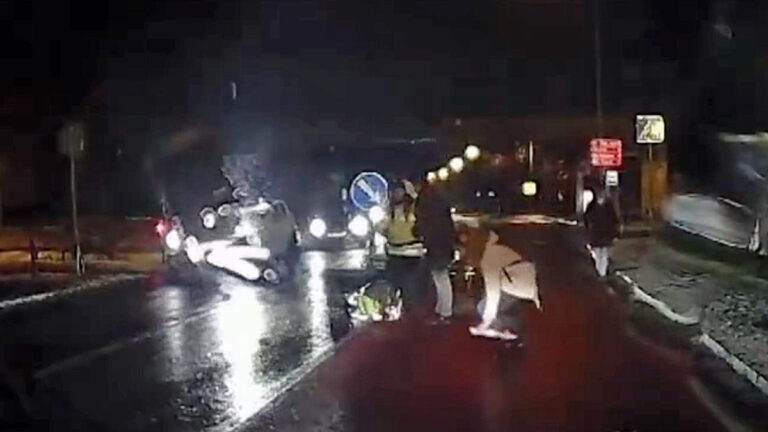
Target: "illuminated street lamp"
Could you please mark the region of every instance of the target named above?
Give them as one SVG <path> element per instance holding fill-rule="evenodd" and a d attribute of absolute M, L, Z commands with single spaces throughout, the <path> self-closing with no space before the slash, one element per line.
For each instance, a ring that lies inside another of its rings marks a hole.
<path fill-rule="evenodd" d="M 445 167 L 443 167 L 439 169 L 437 173 L 438 178 L 443 181 L 447 180 L 449 176 L 449 169 Z"/>
<path fill-rule="evenodd" d="M 537 193 L 537 183 L 534 181 L 525 181 L 522 185 L 522 194 L 527 197 L 531 197 L 536 195 Z"/>
<path fill-rule="evenodd" d="M 458 173 L 462 171 L 464 167 L 464 160 L 460 157 L 455 157 L 451 159 L 450 158 L 449 165 L 450 169 L 455 172 Z"/>
<path fill-rule="evenodd" d="M 469 145 L 465 148 L 464 155 L 467 160 L 473 161 L 476 160 L 480 157 L 480 152 L 481 154 L 480 148 L 474 145 Z"/>
<path fill-rule="evenodd" d="M 429 183 L 434 183 L 437 179 L 437 175 L 435 172 L 431 171 L 427 173 L 426 178 Z"/>

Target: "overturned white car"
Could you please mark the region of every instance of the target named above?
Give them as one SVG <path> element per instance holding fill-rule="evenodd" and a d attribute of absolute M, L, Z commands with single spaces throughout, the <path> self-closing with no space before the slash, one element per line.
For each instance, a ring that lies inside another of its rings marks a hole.
<path fill-rule="evenodd" d="M 231 273 L 250 281 L 265 281 L 271 284 L 278 284 L 290 274 L 298 257 L 298 236 L 295 218 L 284 201 L 277 200 L 271 201 L 262 198 L 253 203 L 227 202 L 215 208 L 207 206 L 200 211 L 198 221 L 183 222 L 178 215 L 157 224 L 157 231 L 163 240 L 164 252 L 172 266 L 208 266 Z"/>

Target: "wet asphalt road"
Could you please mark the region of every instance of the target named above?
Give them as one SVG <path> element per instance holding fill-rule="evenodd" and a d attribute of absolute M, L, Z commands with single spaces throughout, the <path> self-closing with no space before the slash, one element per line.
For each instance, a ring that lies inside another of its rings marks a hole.
<path fill-rule="evenodd" d="M 370 273 L 361 271 L 363 262 L 360 250 L 343 254 L 308 253 L 303 256 L 295 280 L 276 287 L 252 285 L 226 275 L 209 274 L 199 279 L 170 280 L 161 274 L 145 280 L 120 283 L 50 301 L 29 304 L 0 314 L 0 323 L 6 355 L 13 364 L 34 373 L 39 416 L 47 419 L 45 430 L 135 430 L 229 430 L 251 416 L 287 386 L 311 369 L 350 329 L 342 294 L 362 285 Z"/>
<path fill-rule="evenodd" d="M 343 256 L 314 253 L 304 254 L 296 280 L 279 287 L 254 286 L 228 276 L 209 275 L 198 281 L 172 282 L 161 275 L 138 282 L 127 282 L 16 308 L 0 314 L 0 328 L 9 358 L 34 372 L 39 415 L 49 420 L 40 429 L 58 431 L 125 431 L 148 430 L 179 431 L 229 431 L 247 422 L 245 430 L 318 430 L 313 417 L 339 419 L 330 430 L 499 430 L 648 431 L 652 430 L 717 431 L 725 428 L 696 390 L 696 376 L 689 353 L 668 350 L 632 332 L 623 309 L 594 275 L 586 258 L 575 251 L 571 230 L 531 226 L 504 229 L 501 239 L 537 263 L 545 312 L 527 312 L 529 334 L 524 350 L 512 350 L 495 342 L 470 338 L 465 327 L 476 321 L 470 297 L 457 291 L 459 317 L 447 327 L 431 327 L 414 314 L 399 322 L 373 325 L 356 335 L 318 369 L 314 368 L 350 330 L 342 293 L 360 287 L 371 275 L 359 270 L 363 264 L 360 253 Z M 269 401 L 303 376 L 313 377 L 318 394 L 301 401 L 302 391 L 293 392 L 268 415 L 254 417 Z M 324 412 L 317 397 L 332 396 L 335 413 Z"/>
<path fill-rule="evenodd" d="M 585 253 L 578 252 L 571 229 L 526 226 L 502 229 L 502 240 L 536 263 L 544 311 L 529 307 L 520 315 L 527 327 L 523 348 L 468 335 L 467 327 L 478 322 L 473 300 L 461 283 L 455 283 L 457 315 L 450 325 L 430 326 L 426 318 L 410 314 L 398 322 L 376 324 L 352 335 L 328 362 L 321 365 L 279 404 L 256 417 L 245 430 L 336 431 L 441 431 L 505 431 L 634 432 L 668 431 L 689 432 L 767 430 L 758 426 L 752 430 L 730 412 L 719 395 L 704 381 L 691 351 L 659 344 L 659 334 L 642 331 L 628 318 L 629 308 L 620 295 L 610 293 L 606 284 L 598 279 Z"/>

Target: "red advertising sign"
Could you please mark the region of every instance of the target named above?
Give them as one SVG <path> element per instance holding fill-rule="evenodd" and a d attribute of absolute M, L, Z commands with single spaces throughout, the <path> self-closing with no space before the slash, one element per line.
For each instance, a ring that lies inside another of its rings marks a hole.
<path fill-rule="evenodd" d="M 591 165 L 597 167 L 620 167 L 622 164 L 622 141 L 619 139 L 596 138 L 590 141 L 590 151 Z"/>

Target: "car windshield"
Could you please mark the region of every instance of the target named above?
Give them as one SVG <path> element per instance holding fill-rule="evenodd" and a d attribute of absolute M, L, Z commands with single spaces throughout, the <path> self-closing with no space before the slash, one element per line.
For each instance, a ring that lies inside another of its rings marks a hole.
<path fill-rule="evenodd" d="M 283 431 L 606 431 L 768 431 L 768 0 L 270 0 L 36 1 L 8 0 L 0 6 L 5 53 L 0 88 L 0 430 L 220 432 Z"/>

